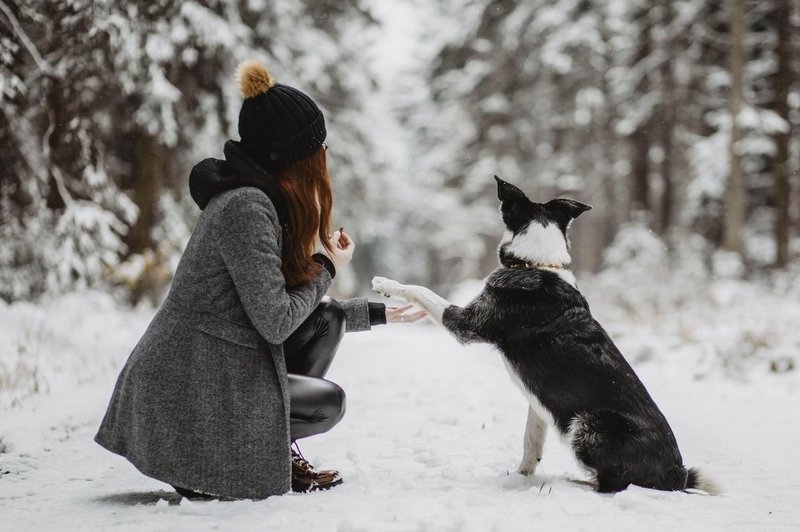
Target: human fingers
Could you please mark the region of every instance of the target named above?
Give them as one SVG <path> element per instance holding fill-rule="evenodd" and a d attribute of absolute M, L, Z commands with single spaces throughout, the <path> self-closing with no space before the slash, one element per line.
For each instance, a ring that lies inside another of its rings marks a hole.
<path fill-rule="evenodd" d="M 415 313 L 403 316 L 406 318 L 402 321 L 411 323 L 416 322 L 426 317 L 428 314 L 426 311 L 422 310 Z"/>
<path fill-rule="evenodd" d="M 427 312 L 424 310 L 417 310 L 416 312 L 408 313 L 407 311 L 411 308 L 418 308 L 413 305 L 414 304 L 404 305 L 402 312 L 398 312 L 389 317 L 387 311 L 387 321 L 390 323 L 413 323 L 427 316 Z"/>
<path fill-rule="evenodd" d="M 339 240 L 343 245 L 343 249 L 347 249 L 355 245 L 355 243 L 351 237 L 344 232 L 342 231 L 339 235 Z"/>
<path fill-rule="evenodd" d="M 342 244 L 341 234 L 338 230 L 331 235 L 329 236 L 329 240 L 335 249 L 344 249 L 344 246 Z"/>
<path fill-rule="evenodd" d="M 399 307 L 387 307 L 386 312 L 386 319 L 388 323 L 395 323 L 403 321 L 406 319 L 403 314 L 408 310 L 414 306 L 410 303 Z"/>
<path fill-rule="evenodd" d="M 387 315 L 392 316 L 396 316 L 402 314 L 413 307 L 413 304 L 409 303 L 400 307 L 387 307 Z"/>

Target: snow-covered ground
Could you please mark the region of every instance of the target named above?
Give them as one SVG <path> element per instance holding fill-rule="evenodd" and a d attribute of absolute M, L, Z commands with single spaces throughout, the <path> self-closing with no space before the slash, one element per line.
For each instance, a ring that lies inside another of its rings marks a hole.
<path fill-rule="evenodd" d="M 687 465 L 699 466 L 716 478 L 726 490 L 721 497 L 633 489 L 614 495 L 601 495 L 574 481 L 584 477 L 556 435 L 548 438 L 543 461 L 533 479 L 516 475 L 527 405 L 510 382 L 497 353 L 484 346 L 463 347 L 429 324 L 395 325 L 346 336 L 329 376 L 348 392 L 348 415 L 332 432 L 304 441 L 301 448 L 313 464 L 341 469 L 346 483 L 330 492 L 306 495 L 292 494 L 255 502 L 191 502 L 180 498 L 164 484 L 141 475 L 123 459 L 105 451 L 92 441 L 119 369 L 152 315 L 153 309 L 128 310 L 96 291 L 62 297 L 45 304 L 0 305 L 0 513 L 3 530 L 292 530 L 296 531 L 585 530 L 788 530 L 800 527 L 800 463 L 798 459 L 800 386 L 797 370 L 773 374 L 755 359 L 745 378 L 710 369 L 699 373 L 691 345 L 707 350 L 717 336 L 703 337 L 701 331 L 733 318 L 692 310 L 687 320 L 675 309 L 672 327 L 654 327 L 651 319 L 627 314 L 592 297 L 592 282 L 586 283 L 591 302 L 672 424 Z M 800 315 L 797 302 L 765 299 L 759 307 L 747 301 L 758 321 L 787 314 Z M 799 331 L 785 329 L 783 346 L 798 344 Z M 751 325 L 728 323 L 731 332 Z"/>

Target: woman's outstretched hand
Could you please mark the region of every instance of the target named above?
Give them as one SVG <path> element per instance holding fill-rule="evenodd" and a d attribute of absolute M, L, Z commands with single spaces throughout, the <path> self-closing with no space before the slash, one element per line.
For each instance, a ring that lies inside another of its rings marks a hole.
<path fill-rule="evenodd" d="M 325 251 L 325 252 L 334 264 L 336 268 L 344 267 L 351 262 L 355 246 L 354 241 L 346 233 L 337 230 L 329 239 L 330 242 L 333 249 L 332 252 Z"/>
<path fill-rule="evenodd" d="M 414 304 L 408 304 L 401 307 L 386 307 L 386 323 L 413 323 L 427 316 L 427 312 L 424 310 L 419 310 L 415 312 L 407 313 L 410 309 L 414 308 Z"/>

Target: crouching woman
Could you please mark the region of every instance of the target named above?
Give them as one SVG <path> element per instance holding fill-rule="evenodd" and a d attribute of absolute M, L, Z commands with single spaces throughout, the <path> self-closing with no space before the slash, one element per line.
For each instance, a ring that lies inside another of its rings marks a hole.
<path fill-rule="evenodd" d="M 192 497 L 261 498 L 290 491 L 324 490 L 342 482 L 338 471 L 318 471 L 290 446 L 294 441 L 330 430 L 344 415 L 344 391 L 324 378 L 344 332 L 366 330 L 376 323 L 418 320 L 424 313 L 409 313 L 408 307 L 390 308 L 358 298 L 339 303 L 324 297 L 338 269 L 349 264 L 355 243 L 340 231 L 330 236 L 332 196 L 326 161 L 325 124 L 322 112 L 310 97 L 295 88 L 275 83 L 264 65 L 254 61 L 241 64 L 236 75 L 244 98 L 239 117 L 240 142 L 228 141 L 224 148 L 225 160 L 207 159 L 195 166 L 190 177 L 190 193 L 202 211 L 177 269 L 169 293 L 122 370 L 95 440 L 105 448 L 126 458 L 144 474 L 174 486 L 183 495 Z M 319 238 L 324 252 L 313 253 Z"/>

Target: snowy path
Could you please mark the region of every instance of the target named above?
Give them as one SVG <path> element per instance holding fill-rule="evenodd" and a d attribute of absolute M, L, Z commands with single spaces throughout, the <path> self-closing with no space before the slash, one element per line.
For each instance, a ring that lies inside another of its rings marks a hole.
<path fill-rule="evenodd" d="M 35 397 L 0 413 L 0 513 L 4 530 L 267 530 L 319 531 L 560 530 L 788 530 L 800 527 L 800 464 L 796 450 L 800 429 L 796 420 L 800 394 L 796 375 L 766 377 L 755 383 L 741 384 L 722 379 L 692 380 L 690 369 L 674 368 L 653 360 L 636 368 L 675 429 L 687 465 L 704 467 L 727 491 L 720 497 L 657 492 L 635 488 L 616 495 L 600 495 L 567 479 L 582 478 L 579 470 L 555 435 L 548 438 L 544 459 L 535 477 L 529 480 L 513 473 L 518 461 L 526 407 L 518 391 L 513 388 L 497 354 L 484 347 L 463 348 L 430 325 L 379 327 L 371 333 L 348 334 L 330 376 L 348 391 L 348 415 L 330 434 L 308 440 L 302 447 L 307 457 L 318 466 L 339 468 L 345 476 L 345 485 L 326 493 L 277 497 L 261 502 L 192 502 L 181 500 L 167 486 L 143 476 L 122 459 L 103 450 L 91 441 L 113 385 L 113 376 L 92 381 L 73 391 L 66 389 Z M 144 320 L 139 312 L 109 358 L 121 365 Z"/>

